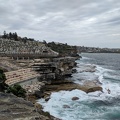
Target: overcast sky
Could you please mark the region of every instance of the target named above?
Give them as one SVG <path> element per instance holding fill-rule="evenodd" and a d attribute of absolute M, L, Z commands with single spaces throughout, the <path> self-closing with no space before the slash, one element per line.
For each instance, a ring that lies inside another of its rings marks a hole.
<path fill-rule="evenodd" d="M 71 45 L 101 47 L 120 48 L 120 0 L 0 0 L 0 33 L 1 35 L 5 29 L 8 32 L 17 32 L 20 36 L 24 37 L 25 36 L 29 37 L 34 38 L 37 40 L 46 40 L 47 42 L 52 41 L 64 43 L 67 43 Z"/>

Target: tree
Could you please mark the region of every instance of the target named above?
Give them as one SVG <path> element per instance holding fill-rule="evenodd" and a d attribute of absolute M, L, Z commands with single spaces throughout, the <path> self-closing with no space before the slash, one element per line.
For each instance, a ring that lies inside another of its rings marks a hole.
<path fill-rule="evenodd" d="M 12 33 L 10 31 L 9 36 L 10 40 L 12 37 Z"/>
<path fill-rule="evenodd" d="M 7 35 L 5 30 L 3 33 L 3 38 L 7 38 Z"/>
<path fill-rule="evenodd" d="M 17 42 L 18 39 L 18 36 L 16 32 L 14 34 L 14 38 Z"/>

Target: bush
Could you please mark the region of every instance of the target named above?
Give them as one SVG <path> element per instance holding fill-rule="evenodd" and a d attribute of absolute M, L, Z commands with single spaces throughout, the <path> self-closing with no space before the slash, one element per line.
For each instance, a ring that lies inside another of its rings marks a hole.
<path fill-rule="evenodd" d="M 22 88 L 19 84 L 15 84 L 15 85 L 8 87 L 7 92 L 8 93 L 12 93 L 17 96 L 19 97 L 23 97 L 24 98 L 25 97 L 25 93 L 26 93 L 25 89 Z"/>
<path fill-rule="evenodd" d="M 2 69 L 0 69 L 0 91 L 4 92 L 4 90 L 8 87 L 5 82 L 6 78 L 6 77 Z"/>

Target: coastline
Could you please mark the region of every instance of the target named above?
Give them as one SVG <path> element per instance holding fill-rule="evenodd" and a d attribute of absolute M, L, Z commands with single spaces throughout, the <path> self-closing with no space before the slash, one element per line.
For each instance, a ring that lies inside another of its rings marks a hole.
<path fill-rule="evenodd" d="M 46 102 L 50 100 L 51 93 L 56 92 L 58 92 L 62 90 L 65 91 L 71 91 L 76 89 L 86 92 L 86 94 L 90 92 L 101 91 L 102 93 L 102 88 L 100 82 L 97 80 L 91 81 L 87 81 L 87 79 L 83 85 L 82 85 L 75 83 L 71 80 L 65 79 L 61 79 L 59 80 L 51 80 L 53 81 L 46 83 L 48 82 L 43 82 L 45 83 L 43 87 L 42 88 L 43 93 L 42 91 L 41 96 L 40 98 L 39 97 L 36 99 L 36 102 L 38 102 L 37 100 L 40 99 L 41 98 L 45 99 Z M 66 108 L 67 107 L 69 106 L 62 106 Z M 77 99 L 77 96 L 73 96 L 76 97 Z M 42 108 L 41 108 L 42 110 L 44 109 Z M 90 72 L 92 72 L 91 70 Z M 37 103 L 39 104 L 41 103 Z"/>
<path fill-rule="evenodd" d="M 40 42 L 33 39 L 24 38 L 20 37 L 19 39 L 9 38 L 8 33 L 5 39 L 2 35 L 0 39 L 1 44 L 0 59 L 0 67 L 5 73 L 7 80 L 2 81 L 0 87 L 4 86 L 0 93 L 0 119 L 3 120 L 42 120 L 61 120 L 57 118 L 68 120 L 73 119 L 71 120 L 76 120 L 83 117 L 83 119 L 90 118 L 109 118 L 111 117 L 116 118 L 120 118 L 119 114 L 120 98 L 119 99 L 120 93 L 120 86 L 119 82 L 120 78 L 120 70 L 119 65 L 120 56 L 108 52 L 120 52 L 119 49 L 104 49 L 85 47 L 70 46 L 70 45 L 52 42 L 48 44 L 46 41 Z M 24 88 L 27 92 L 26 94 L 26 98 L 16 97 L 22 92 L 13 86 L 16 84 L 20 84 L 20 87 Z M 87 52 L 81 61 L 75 62 L 80 56 L 78 55 L 79 49 L 81 53 L 82 51 Z M 7 91 L 11 87 L 14 91 L 16 90 L 19 92 L 16 94 L 12 91 L 13 94 L 8 94 Z M 42 104 L 42 101 L 39 105 L 38 99 L 44 100 Z M 109 55 L 105 53 L 103 55 L 102 51 L 110 53 Z M 73 79 L 69 79 L 73 74 Z M 5 88 L 6 84 L 10 86 Z M 43 112 L 47 110 L 49 112 Z M 78 68 L 76 68 L 78 63 Z M 95 53 L 91 52 L 97 52 Z"/>
<path fill-rule="evenodd" d="M 105 120 L 114 119 L 118 119 L 120 118 L 119 113 L 119 107 L 120 101 L 119 103 L 120 98 L 119 95 L 120 93 L 119 84 L 120 86 L 119 81 L 120 76 L 119 75 L 120 71 L 118 70 L 119 68 L 119 64 L 116 64 L 116 62 L 113 64 L 118 66 L 113 66 L 109 67 L 111 64 L 111 59 L 113 56 L 106 54 L 106 57 L 107 59 L 104 58 L 106 61 L 106 64 L 100 64 L 105 62 L 101 56 L 104 56 L 104 54 L 99 54 L 94 57 L 94 55 L 95 54 L 89 54 L 89 56 L 87 58 L 88 53 L 81 61 L 79 65 L 78 71 L 79 72 L 74 75 L 73 76 L 77 84 L 77 79 L 81 84 L 87 78 L 90 80 L 98 79 L 101 83 L 102 89 L 103 87 L 103 92 L 100 92 L 98 91 L 87 94 L 86 93 L 79 90 L 66 91 L 54 92 L 50 97 L 49 101 L 46 102 L 43 98 L 39 102 L 43 105 L 44 109 L 42 110 L 47 111 L 48 111 L 53 115 L 64 120 L 68 120 L 71 118 L 72 120 L 83 119 L 107 119 Z M 95 71 L 88 70 L 88 68 L 93 68 L 93 66 L 96 66 Z M 73 97 L 78 97 L 79 99 L 75 101 L 72 100 Z M 118 61 L 118 55 L 116 55 L 115 61 Z M 93 56 L 93 58 L 88 59 L 92 56 Z M 97 64 L 95 64 L 96 62 L 96 60 L 98 61 Z M 99 57 L 100 59 L 94 59 Z M 107 62 L 107 61 L 109 58 L 109 62 Z M 109 66 L 105 66 L 108 65 L 109 63 Z M 86 67 L 87 69 L 87 70 L 85 69 Z M 115 111 L 112 110 L 114 109 Z M 115 105 L 115 109 L 114 107 Z M 111 113 L 111 117 L 110 115 Z"/>
<path fill-rule="evenodd" d="M 51 74 L 51 72 L 50 70 L 47 74 L 48 74 L 48 78 L 47 79 L 44 79 L 44 77 L 43 77 L 45 73 L 41 76 L 41 74 L 39 79 L 39 76 L 38 79 L 40 81 L 33 83 L 32 81 L 31 83 L 32 79 L 31 78 L 30 82 L 27 81 L 29 81 L 20 79 L 20 83 L 19 80 L 17 77 L 18 76 L 24 76 L 22 75 L 26 70 L 26 74 L 28 74 L 27 71 L 29 70 L 25 69 L 19 69 L 19 67 L 16 73 L 16 70 L 12 72 L 7 72 L 10 73 L 7 78 L 7 82 L 9 85 L 8 79 L 10 79 L 10 85 L 12 81 L 11 77 L 15 77 L 13 78 L 18 81 L 15 81 L 21 84 L 22 86 L 26 87 L 26 91 L 28 91 L 27 94 L 28 92 L 30 93 L 26 95 L 26 102 L 29 101 L 31 101 L 34 105 L 36 110 L 36 107 L 38 112 L 39 110 L 40 114 L 41 115 L 50 117 L 49 118 L 49 120 L 61 120 L 59 119 L 54 117 L 48 113 L 43 111 L 42 112 L 42 108 L 41 105 L 37 104 L 36 101 L 37 99 L 42 97 L 45 96 L 46 93 L 45 93 L 43 89 L 45 89 L 43 88 L 47 86 L 46 85 L 50 84 L 50 82 L 54 80 L 55 82 L 56 80 L 57 79 L 53 79 L 55 77 L 59 79 L 63 79 L 66 76 L 71 76 L 72 72 L 73 72 L 72 69 L 76 64 L 75 62 L 76 58 L 74 57 L 64 57 L 60 58 L 56 58 L 52 63 L 53 64 L 54 62 L 56 66 L 56 70 L 52 72 L 55 72 L 54 76 L 52 76 L 52 79 L 51 78 L 51 76 L 49 76 L 49 72 Z M 40 61 L 41 60 L 36 60 L 35 62 L 37 61 L 37 66 L 42 65 L 44 69 L 44 66 L 49 65 L 49 61 L 50 63 L 51 66 L 51 63 L 48 59 L 47 62 L 43 64 L 43 63 L 38 64 Z M 22 64 L 23 65 L 20 60 L 18 61 L 16 61 L 16 63 L 18 62 Z M 49 69 L 53 68 L 55 67 L 50 66 Z M 33 72 L 31 72 L 31 69 L 29 74 L 33 74 Z M 21 106 L 22 104 L 22 100 L 20 100 Z M 28 60 L 28 63 L 26 61 L 26 65 L 29 63 L 30 64 Z M 42 77 L 44 80 L 41 81 L 41 77 Z M 37 77 L 39 73 L 40 74 L 39 72 L 38 71 L 37 73 Z M 7 98 L 8 96 L 9 98 L 9 96 L 5 94 Z M 19 109 L 19 107 L 18 107 L 14 109 Z M 50 78 L 51 80 L 50 80 L 46 80 Z M 18 111 L 18 115 L 19 113 L 21 111 Z M 29 87 L 29 91 L 28 89 L 27 87 Z M 20 98 L 16 98 L 16 100 L 18 99 Z M 4 104 L 4 100 L 3 98 L 3 102 Z M 9 109 L 9 105 L 8 108 L 5 109 Z M 33 79 L 34 80 L 36 81 L 36 79 Z M 48 69 L 47 66 L 46 69 Z M 19 114 L 18 117 L 20 117 Z M 35 64 L 36 66 L 36 63 L 34 63 Z M 26 82 L 28 83 L 23 83 Z M 14 82 L 13 84 L 15 84 Z M 5 119 L 7 120 L 7 118 Z M 9 59 L 8 60 L 9 62 Z M 12 68 L 12 65 L 11 66 Z M 43 94 L 44 92 L 44 95 Z M 33 108 L 34 110 L 34 107 Z M 14 115 L 14 112 L 13 113 Z"/>
<path fill-rule="evenodd" d="M 62 90 L 69 91 L 77 89 L 81 90 L 87 93 L 97 91 L 102 91 L 102 89 L 99 83 L 96 83 L 99 81 L 95 81 L 91 82 L 87 81 L 82 85 L 77 84 L 75 83 L 71 80 L 66 79 L 66 77 L 71 76 L 76 70 L 74 69 L 77 65 L 75 61 L 78 59 L 75 57 L 63 57 L 61 58 L 57 58 L 53 60 L 52 65 L 53 65 L 54 62 L 54 66 L 52 66 L 46 67 L 49 65 L 51 65 L 51 63 L 50 61 L 43 64 L 44 63 L 40 64 L 39 61 L 41 60 L 37 60 L 37 63 L 34 64 L 38 66 L 39 67 L 41 67 L 41 64 L 43 68 L 48 70 L 49 69 L 54 68 L 55 64 L 57 69 L 54 71 L 55 75 L 54 73 L 51 80 L 51 76 L 48 75 L 52 73 L 49 71 L 46 76 L 49 78 L 45 79 L 42 79 L 41 81 L 41 77 L 44 78 L 43 76 L 47 73 L 46 72 L 39 78 L 37 79 L 40 81 L 33 83 L 34 82 L 29 82 L 32 84 L 25 85 L 25 83 L 23 83 L 24 86 L 27 92 L 26 100 L 29 101 L 30 101 L 42 112 L 39 114 L 43 114 L 44 116 L 44 113 L 50 116 L 52 116 L 48 114 L 50 113 L 45 113 L 42 108 L 41 105 L 37 104 L 37 100 L 41 98 L 44 98 L 47 102 L 50 98 L 51 93 L 56 92 L 58 92 Z M 37 75 L 38 73 L 40 74 L 41 73 L 41 69 L 40 68 L 40 73 L 37 70 Z M 52 78 L 56 77 L 55 79 Z M 57 117 L 56 119 L 59 120 Z M 38 68 L 36 69 L 38 70 Z M 50 77 L 50 81 L 49 79 Z M 52 118 L 50 119 L 52 120 Z M 55 120 L 55 117 L 54 119 Z"/>
<path fill-rule="evenodd" d="M 55 72 L 55 79 L 52 78 L 51 80 L 46 80 L 49 79 L 49 78 L 46 79 L 41 81 L 41 80 L 33 85 L 33 84 L 30 86 L 28 87 L 32 90 L 28 90 L 27 88 L 24 89 L 31 92 L 36 94 L 34 95 L 38 95 L 36 96 L 40 98 L 44 98 L 49 97 L 52 92 L 56 92 L 62 90 L 66 90 L 70 91 L 76 89 L 82 90 L 83 91 L 87 93 L 97 91 L 102 91 L 102 88 L 100 82 L 97 80 L 91 81 L 87 81 L 87 80 L 82 84 L 84 85 L 82 85 L 75 83 L 71 80 L 69 80 L 69 76 L 70 78 L 71 76 L 74 72 L 76 72 L 75 66 L 76 67 L 77 65 L 75 61 L 78 59 L 76 57 L 72 58 L 74 57 L 63 57 L 65 58 L 61 58 L 55 59 L 55 63 L 57 60 L 57 64 L 60 64 L 56 66 L 58 67 L 57 68 Z M 94 70 L 92 71 L 88 69 L 88 71 L 93 72 Z M 62 70 L 59 72 L 58 74 L 58 70 Z M 33 88 L 38 88 L 37 90 Z M 48 73 L 47 73 L 48 75 L 50 74 Z"/>
<path fill-rule="evenodd" d="M 50 71 L 48 72 L 47 73 L 49 78 L 41 80 L 38 76 L 38 80 L 40 81 L 36 81 L 34 84 L 33 82 L 28 85 L 29 87 L 28 92 L 29 90 L 29 96 L 26 97 L 26 101 L 30 101 L 33 103 L 33 107 L 35 111 L 36 109 L 38 113 L 35 113 L 35 115 L 39 113 L 39 115 L 48 116 L 49 120 L 61 120 L 58 118 L 62 118 L 58 115 L 60 114 L 57 115 L 53 112 L 57 112 L 58 111 L 52 107 L 59 105 L 57 109 L 58 109 L 67 111 L 69 114 L 69 110 L 73 109 L 73 114 L 71 113 L 72 115 L 76 114 L 74 112 L 74 110 L 79 110 L 75 108 L 74 109 L 74 105 L 79 105 L 83 107 L 84 105 L 83 103 L 90 105 L 94 105 L 94 99 L 96 102 L 100 102 L 100 104 L 101 104 L 105 102 L 104 99 L 105 97 L 109 97 L 108 98 L 113 95 L 114 91 L 110 88 L 108 89 L 112 92 L 110 93 L 109 94 L 107 90 L 109 85 L 108 86 L 106 82 L 106 86 L 104 86 L 104 82 L 100 79 L 95 77 L 91 77 L 91 79 L 92 81 L 85 79 L 85 80 L 82 81 L 82 85 L 76 83 L 75 84 L 73 80 L 68 77 L 73 74 L 71 70 L 69 69 L 75 69 L 74 70 L 74 71 L 78 70 L 78 73 L 74 73 L 76 74 L 80 73 L 78 77 L 82 77 L 81 74 L 85 72 L 88 76 L 87 77 L 88 79 L 90 78 L 89 74 L 93 75 L 95 73 L 100 77 L 104 70 L 105 71 L 108 69 L 103 70 L 104 68 L 96 66 L 96 64 L 85 64 L 80 64 L 76 65 L 75 61 L 71 63 L 70 61 L 66 60 L 63 63 L 62 59 L 56 61 L 55 63 L 59 66 L 55 66 L 62 70 L 62 71 L 59 77 L 57 76 L 60 79 L 50 79 L 55 77 L 54 76 L 50 77 L 49 75 Z M 46 65 L 50 65 L 51 64 L 50 61 L 43 64 L 42 65 L 45 69 L 45 66 L 48 68 Z M 83 58 L 81 61 L 81 62 L 90 60 L 92 59 Z M 37 101 L 41 98 L 42 98 L 41 101 L 41 103 Z M 41 66 L 40 62 L 39 64 L 37 62 L 37 66 L 39 65 L 39 67 Z M 56 71 L 58 75 L 60 71 L 58 71 L 56 69 Z M 54 66 L 49 66 L 49 70 L 50 69 Z M 86 109 L 89 114 L 89 111 L 87 110 L 93 110 L 91 109 Z M 72 74 L 66 74 L 70 72 L 67 71 L 71 71 L 71 73 Z M 54 101 L 54 99 L 56 104 L 52 103 Z M 43 112 L 45 111 L 49 111 L 49 113 L 47 112 Z M 82 111 L 79 113 L 83 114 Z M 71 65 L 73 65 L 73 67 L 71 68 Z M 91 103 L 86 103 L 89 101 Z M 68 120 L 69 116 L 68 115 L 67 120 Z M 65 74 L 68 75 L 68 76 L 65 76 Z M 71 60 L 75 60 L 77 59 L 73 59 Z M 70 64 L 70 68 L 68 67 Z M 82 78 L 78 78 L 76 79 L 80 79 Z M 61 111 L 61 113 L 60 115 L 63 113 Z M 16 109 L 20 108 L 18 107 L 19 108 L 14 108 Z M 38 73 L 40 72 L 38 71 L 37 71 Z M 44 103 L 42 103 L 43 100 Z M 86 104 L 85 107 L 87 107 Z M 52 64 L 54 63 L 53 61 Z M 99 72 L 100 69 L 100 74 Z M 100 81 L 97 80 L 99 79 Z M 82 104 L 77 104 L 80 103 Z M 52 117 L 55 116 L 57 117 Z M 69 103 L 70 101 L 70 105 Z"/>

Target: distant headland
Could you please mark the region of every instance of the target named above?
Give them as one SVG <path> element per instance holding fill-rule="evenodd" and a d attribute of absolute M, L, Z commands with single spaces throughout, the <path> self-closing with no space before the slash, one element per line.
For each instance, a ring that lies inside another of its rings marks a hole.
<path fill-rule="evenodd" d="M 106 48 L 92 47 L 78 46 L 77 47 L 79 53 L 83 52 L 88 53 L 120 53 L 120 48 Z"/>

